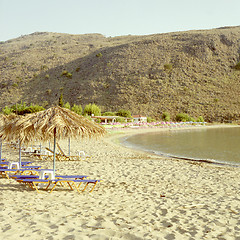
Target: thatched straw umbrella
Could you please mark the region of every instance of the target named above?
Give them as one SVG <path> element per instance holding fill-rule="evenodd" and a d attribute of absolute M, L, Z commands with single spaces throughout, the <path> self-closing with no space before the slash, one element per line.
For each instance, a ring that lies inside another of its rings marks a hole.
<path fill-rule="evenodd" d="M 0 137 L 7 140 L 18 140 L 22 143 L 28 144 L 30 142 L 35 139 L 45 142 L 51 140 L 49 139 L 54 139 L 53 170 L 55 175 L 55 165 L 56 145 L 56 141 L 70 137 L 75 139 L 80 138 L 90 138 L 100 136 L 105 133 L 105 129 L 101 126 L 88 119 L 73 112 L 65 108 L 57 107 L 53 107 L 46 110 L 24 116 L 23 118 L 17 119 L 8 124 L 5 125 L 0 133 Z"/>
<path fill-rule="evenodd" d="M 2 129 L 5 125 L 10 123 L 14 120 L 19 119 L 17 118 L 21 117 L 15 114 L 12 114 L 8 115 L 0 114 L 0 129 Z M 0 137 L 0 161 L 2 158 L 2 137 Z M 21 151 L 18 153 L 21 154 L 21 152 Z M 21 159 L 21 155 L 20 154 L 20 157 Z"/>

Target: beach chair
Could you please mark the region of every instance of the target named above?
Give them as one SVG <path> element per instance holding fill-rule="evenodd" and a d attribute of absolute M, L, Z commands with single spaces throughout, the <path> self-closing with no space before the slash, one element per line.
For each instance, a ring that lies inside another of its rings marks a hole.
<path fill-rule="evenodd" d="M 71 155 L 69 156 L 66 155 L 58 143 L 57 142 L 57 146 L 59 151 L 62 157 L 63 156 L 65 159 L 70 160 L 80 160 L 80 157 L 78 155 L 74 156 Z"/>
<path fill-rule="evenodd" d="M 37 179 L 33 178 L 35 179 L 17 179 L 18 182 L 23 183 L 26 185 L 28 185 L 31 189 L 35 190 L 39 193 L 40 193 L 39 189 L 40 191 L 39 185 L 40 185 L 42 190 L 50 190 L 50 193 L 54 190 L 57 185 L 59 184 L 62 186 L 67 186 L 72 190 L 76 189 L 79 193 L 84 192 L 89 184 L 91 184 L 93 185 L 89 192 L 91 192 L 93 191 L 97 183 L 101 181 L 101 180 L 81 179 L 75 179 L 63 178 L 51 180 L 45 179 Z M 81 190 L 79 189 L 82 183 L 85 183 L 85 185 L 83 189 Z M 43 186 L 44 183 L 44 188 Z"/>
<path fill-rule="evenodd" d="M 47 149 L 43 149 L 40 153 L 32 153 L 32 156 L 36 157 L 41 160 L 53 160 L 53 153 Z"/>
<path fill-rule="evenodd" d="M 11 175 L 16 174 L 22 174 L 35 175 L 42 170 L 41 168 L 40 170 L 41 166 L 25 166 L 27 167 L 22 167 L 19 169 L 15 168 L 17 169 L 10 169 L 8 168 L 0 169 L 0 174 L 3 178 L 7 178 L 10 179 Z"/>
<path fill-rule="evenodd" d="M 56 152 L 55 153 L 56 160 L 61 161 L 66 160 L 70 160 L 70 158 L 69 157 Z M 46 147 L 46 149 L 51 153 L 52 159 L 53 157 L 54 151 L 49 148 Z"/>

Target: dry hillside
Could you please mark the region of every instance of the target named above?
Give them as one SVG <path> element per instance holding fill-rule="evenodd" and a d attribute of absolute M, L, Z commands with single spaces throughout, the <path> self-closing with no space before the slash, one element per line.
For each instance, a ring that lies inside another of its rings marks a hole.
<path fill-rule="evenodd" d="M 35 33 L 0 43 L 0 92 L 1 96 L 0 107 L 8 106 L 23 101 L 30 103 L 41 104 L 47 107 L 56 104 L 62 92 L 65 102 L 80 104 L 83 106 L 93 102 L 102 107 L 102 111 L 113 111 L 121 108 L 130 110 L 133 114 L 142 114 L 160 119 L 162 112 L 167 111 L 174 117 L 177 113 L 184 112 L 194 117 L 203 116 L 208 121 L 219 121 L 238 120 L 240 116 L 240 71 L 233 68 L 240 60 L 240 26 L 205 30 L 180 32 L 142 36 L 127 36 L 107 38 L 99 34 L 92 34 L 76 35 L 53 33 Z"/>

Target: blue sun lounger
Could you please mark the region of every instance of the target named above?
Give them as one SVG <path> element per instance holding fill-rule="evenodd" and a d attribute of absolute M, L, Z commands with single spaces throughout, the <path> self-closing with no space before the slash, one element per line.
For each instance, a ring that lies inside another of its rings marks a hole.
<path fill-rule="evenodd" d="M 87 175 L 55 175 L 55 178 L 58 179 L 73 179 L 77 180 L 78 179 L 84 179 L 88 177 Z M 10 177 L 16 180 L 33 179 L 39 179 L 39 175 L 24 175 L 19 174 L 15 175 L 11 175 Z M 45 175 L 45 178 L 48 179 L 48 175 Z"/>
<path fill-rule="evenodd" d="M 6 177 L 6 178 L 10 179 L 10 176 L 16 174 L 14 175 L 18 174 L 21 175 L 25 174 L 32 175 L 38 175 L 39 172 L 45 169 L 34 168 L 34 166 L 30 166 L 29 168 L 25 167 L 27 168 L 15 169 L 0 169 L 0 174 L 2 177 Z M 37 167 L 39 167 L 38 165 Z"/>
<path fill-rule="evenodd" d="M 7 169 L 8 167 L 11 162 L 7 161 L 0 161 L 0 169 Z M 22 162 L 21 163 L 21 167 L 26 167 L 27 165 L 33 163 L 29 161 L 24 161 Z"/>

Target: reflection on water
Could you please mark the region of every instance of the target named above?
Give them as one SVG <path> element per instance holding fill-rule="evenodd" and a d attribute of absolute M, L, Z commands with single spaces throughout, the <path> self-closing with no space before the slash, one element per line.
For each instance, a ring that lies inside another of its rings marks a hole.
<path fill-rule="evenodd" d="M 152 151 L 158 154 L 166 154 L 168 155 L 201 160 L 213 160 L 223 162 L 237 163 L 240 164 L 240 128 L 236 127 L 232 128 L 226 128 L 204 129 L 188 130 L 151 133 L 147 134 L 143 134 L 130 137 L 127 139 L 126 143 L 134 147 L 144 149 L 142 150 Z"/>

